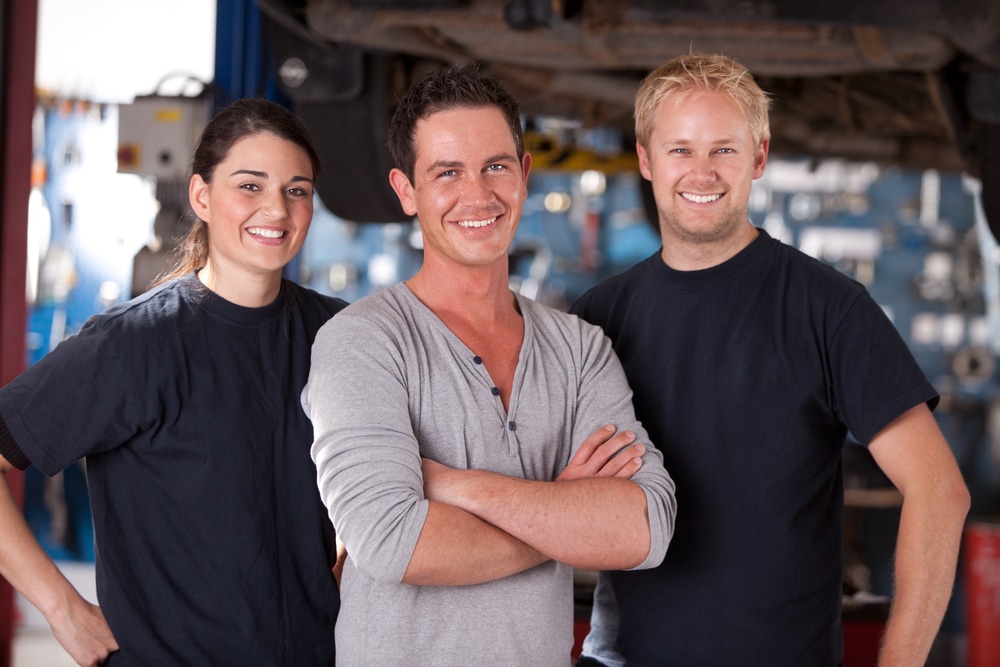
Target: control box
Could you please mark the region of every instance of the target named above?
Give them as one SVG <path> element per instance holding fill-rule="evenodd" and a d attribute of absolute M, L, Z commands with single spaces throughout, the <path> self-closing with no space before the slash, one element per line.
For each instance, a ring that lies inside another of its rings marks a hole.
<path fill-rule="evenodd" d="M 133 104 L 119 106 L 118 157 L 118 172 L 155 177 L 159 180 L 186 180 L 191 158 L 199 137 L 211 117 L 211 97 L 206 95 L 190 97 L 152 95 L 136 97 Z"/>

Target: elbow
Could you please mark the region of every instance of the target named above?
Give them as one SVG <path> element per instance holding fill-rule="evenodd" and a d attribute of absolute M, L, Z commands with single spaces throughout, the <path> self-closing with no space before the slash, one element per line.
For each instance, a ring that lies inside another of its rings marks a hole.
<path fill-rule="evenodd" d="M 422 567 L 413 559 L 409 564 L 400 580 L 385 583 L 399 583 L 407 585 L 422 586 L 432 586 L 455 585 L 462 583 L 457 579 L 453 582 L 448 578 L 449 572 L 441 572 L 433 568 Z"/>
<path fill-rule="evenodd" d="M 669 535 L 658 548 L 651 548 L 645 557 L 643 561 L 635 565 L 632 569 L 648 569 L 658 567 L 663 561 L 666 555 L 669 542 Z"/>
<path fill-rule="evenodd" d="M 676 499 L 671 488 L 670 492 L 656 502 L 649 505 L 652 511 L 646 510 L 652 514 L 649 521 L 647 549 L 640 561 L 629 569 L 648 569 L 658 567 L 663 561 L 665 557 L 674 532 L 677 509 Z"/>
<path fill-rule="evenodd" d="M 964 529 L 964 524 L 971 507 L 971 495 L 963 479 L 956 471 L 954 475 L 946 475 L 935 481 L 934 485 L 925 489 L 921 492 L 913 495 L 912 500 L 916 507 L 923 507 L 923 511 L 937 523 L 941 528 L 950 532 L 954 529 L 960 532 Z M 904 509 L 911 498 L 904 492 Z"/>
<path fill-rule="evenodd" d="M 647 514 L 643 523 L 630 540 L 622 540 L 621 544 L 630 548 L 623 549 L 619 556 L 620 562 L 613 567 L 604 569 L 638 570 L 655 568 L 661 564 L 666 555 L 667 549 L 673 533 L 675 511 L 673 503 L 669 503 L 668 507 L 654 513 L 655 520 L 650 521 Z"/>
<path fill-rule="evenodd" d="M 347 512 L 338 517 L 341 523 L 339 534 L 353 568 L 378 584 L 391 585 L 405 583 L 419 533 L 419 525 L 423 520 L 420 503 L 403 503 L 404 507 L 397 512 L 384 512 L 381 520 L 362 522 L 349 520 L 353 513 Z M 359 511 L 358 515 L 371 515 Z"/>
<path fill-rule="evenodd" d="M 947 516 L 949 520 L 963 523 L 971 507 L 971 494 L 961 474 L 956 467 L 948 474 L 941 474 L 934 485 L 927 493 L 927 499 L 943 516 Z"/>
<path fill-rule="evenodd" d="M 378 554 L 371 554 L 356 558 L 350 554 L 350 550 L 348 547 L 348 557 L 351 561 L 355 569 L 362 573 L 376 583 L 384 585 L 395 585 L 401 583 L 412 583 L 407 580 L 409 569 L 402 570 L 397 562 Z"/>
<path fill-rule="evenodd" d="M 631 556 L 628 564 L 621 568 L 627 570 L 647 569 L 658 566 L 665 556 L 665 548 L 662 552 L 653 548 L 653 542 L 647 532 L 644 548 L 635 551 Z"/>
<path fill-rule="evenodd" d="M 618 555 L 613 567 L 606 567 L 602 569 L 630 570 L 643 569 L 656 566 L 649 561 L 655 557 L 653 550 L 653 543 L 649 530 L 646 530 L 627 541 L 623 541 L 623 546 L 629 548 L 623 548 Z"/>
<path fill-rule="evenodd" d="M 659 566 L 665 558 L 672 531 L 666 530 L 663 534 L 663 538 L 655 541 L 647 534 L 646 548 L 640 553 L 634 554 L 633 562 L 621 569 L 632 570 L 639 570 L 655 568 Z"/>
<path fill-rule="evenodd" d="M 644 543 L 641 539 L 621 540 L 616 540 L 615 547 L 607 548 L 608 543 L 604 543 L 606 547 L 596 551 L 590 550 L 586 555 L 576 554 L 550 554 L 553 559 L 577 569 L 604 571 L 644 569 L 656 566 L 647 562 L 650 552 L 648 535 Z"/>
<path fill-rule="evenodd" d="M 943 494 L 944 505 L 947 506 L 954 515 L 956 520 L 960 522 L 964 522 L 971 508 L 971 495 L 966 484 L 960 479 L 948 485 Z"/>

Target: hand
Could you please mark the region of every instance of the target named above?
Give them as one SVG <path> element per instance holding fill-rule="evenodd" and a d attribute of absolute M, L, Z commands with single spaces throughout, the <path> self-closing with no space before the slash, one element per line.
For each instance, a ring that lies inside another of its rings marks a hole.
<path fill-rule="evenodd" d="M 587 438 L 558 477 L 557 481 L 599 477 L 614 477 L 629 479 L 639 470 L 642 464 L 641 456 L 645 453 L 645 446 L 641 443 L 632 444 L 636 435 L 631 431 L 616 432 L 616 427 L 610 424 L 603 427 Z"/>
<path fill-rule="evenodd" d="M 55 638 L 81 667 L 93 667 L 104 663 L 110 654 L 119 648 L 100 608 L 80 598 L 80 602 L 59 619 L 49 619 Z"/>

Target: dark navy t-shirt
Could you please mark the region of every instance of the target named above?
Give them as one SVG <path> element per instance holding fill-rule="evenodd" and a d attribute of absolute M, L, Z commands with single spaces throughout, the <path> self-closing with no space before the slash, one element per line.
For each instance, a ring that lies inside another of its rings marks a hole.
<path fill-rule="evenodd" d="M 620 630 L 616 639 L 629 665 L 815 667 L 840 664 L 843 516 L 842 449 L 848 430 L 865 445 L 893 419 L 922 402 L 936 403 L 936 394 L 891 323 L 863 287 L 834 270 L 761 232 L 754 242 L 731 260 L 707 270 L 680 272 L 667 267 L 658 254 L 589 291 L 572 309 L 585 319 L 602 327 L 613 342 L 633 389 L 636 411 L 677 485 L 676 531 L 663 564 L 652 570 L 613 573 L 610 577 L 620 609 Z"/>
<path fill-rule="evenodd" d="M 108 665 L 334 665 L 334 628 L 340 597 L 330 570 L 336 558 L 333 530 L 319 496 L 311 457 L 312 428 L 300 405 L 300 392 L 308 377 L 311 344 L 318 328 L 346 304 L 285 281 L 277 301 L 263 308 L 244 308 L 220 299 L 190 275 L 91 318 L 80 331 L 0 391 L 0 417 L 28 460 L 50 476 L 84 456 L 94 520 L 98 600 L 120 647 Z"/>

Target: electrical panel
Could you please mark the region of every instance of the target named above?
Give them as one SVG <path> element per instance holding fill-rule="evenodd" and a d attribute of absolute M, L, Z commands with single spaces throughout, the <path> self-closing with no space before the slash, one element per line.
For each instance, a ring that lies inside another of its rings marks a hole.
<path fill-rule="evenodd" d="M 211 101 L 208 96 L 188 97 L 151 95 L 153 96 L 136 97 L 133 104 L 119 106 L 118 172 L 152 176 L 162 180 L 184 180 L 189 176 L 188 171 L 196 143 L 211 115 Z"/>

